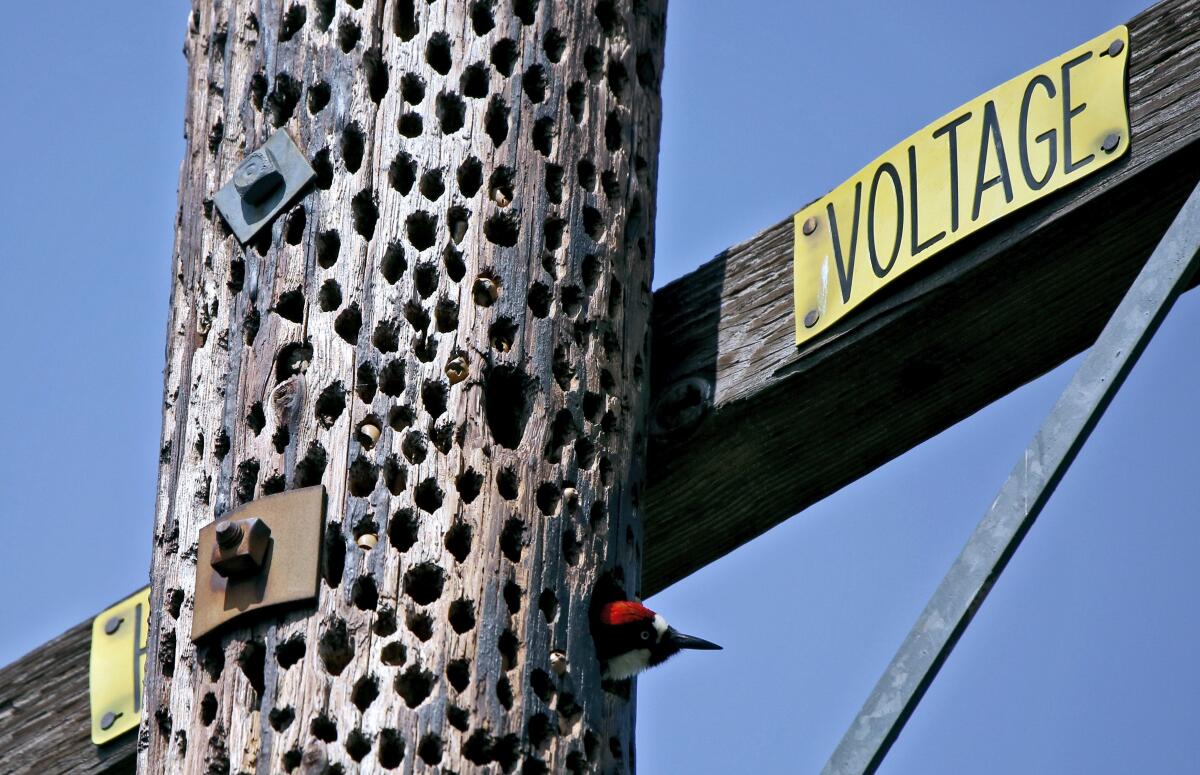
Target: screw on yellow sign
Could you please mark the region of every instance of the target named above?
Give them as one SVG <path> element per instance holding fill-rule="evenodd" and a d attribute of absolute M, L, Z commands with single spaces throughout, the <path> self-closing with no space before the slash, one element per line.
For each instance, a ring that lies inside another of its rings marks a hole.
<path fill-rule="evenodd" d="M 794 283 L 798 346 L 827 329 L 901 275 L 977 230 L 1114 162 L 1129 150 L 1126 78 L 1129 49 L 1128 30 L 1123 25 L 996 88 L 937 120 L 874 161 L 845 183 L 795 215 Z"/>
<path fill-rule="evenodd" d="M 148 642 L 149 607 L 150 588 L 147 587 L 100 613 L 93 621 L 90 655 L 89 686 L 91 713 L 91 737 L 94 744 L 102 745 L 137 727 L 140 721 L 143 682 Z"/>

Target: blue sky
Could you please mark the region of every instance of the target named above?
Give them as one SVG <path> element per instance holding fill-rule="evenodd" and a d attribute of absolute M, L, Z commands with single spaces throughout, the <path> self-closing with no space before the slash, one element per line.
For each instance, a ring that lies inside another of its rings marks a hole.
<path fill-rule="evenodd" d="M 1 604 L 0 663 L 8 662 L 143 584 L 148 568 L 160 415 L 161 372 L 185 80 L 183 2 L 102 4 L 76 1 L 16 4 L 0 30 L 1 163 L 8 182 L 0 190 L 0 250 L 7 287 L 0 308 L 0 357 L 9 366 L 0 387 L 0 578 L 9 588 Z M 1196 341 L 1200 304 L 1193 292 L 1180 301 L 896 744 L 882 773 L 1104 773 L 1200 771 L 1193 739 L 1200 670 L 1194 658 L 1200 615 L 1190 594 L 1200 583 L 1195 429 L 1200 426 Z M 724 644 L 724 652 L 685 654 L 639 681 L 638 759 L 642 773 L 814 772 L 819 769 L 1072 372 L 1072 362 L 999 402 L 649 601 L 679 627 Z M 993 86 L 1132 17 L 1144 4 L 1111 0 L 988 3 L 913 2 L 805 3 L 758 0 L 676 0 L 669 13 L 656 271 L 660 285 L 796 210 L 929 121 Z"/>

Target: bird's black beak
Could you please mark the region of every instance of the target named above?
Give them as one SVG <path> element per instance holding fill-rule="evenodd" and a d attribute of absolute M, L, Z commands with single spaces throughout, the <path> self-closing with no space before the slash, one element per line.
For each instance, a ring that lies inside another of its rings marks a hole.
<path fill-rule="evenodd" d="M 668 627 L 663 640 L 679 649 L 708 650 L 722 650 L 721 646 L 701 638 L 680 633 L 672 627 Z"/>

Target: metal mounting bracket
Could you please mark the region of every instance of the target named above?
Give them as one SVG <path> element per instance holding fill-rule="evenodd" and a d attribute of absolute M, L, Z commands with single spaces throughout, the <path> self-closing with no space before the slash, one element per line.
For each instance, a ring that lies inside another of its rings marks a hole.
<path fill-rule="evenodd" d="M 325 494 L 323 485 L 263 497 L 245 505 L 200 529 L 191 638 L 195 641 L 234 618 L 263 608 L 312 600 L 317 596 L 324 522 Z"/>
<path fill-rule="evenodd" d="M 315 172 L 285 130 L 278 130 L 258 149 L 247 156 L 235 171 L 232 178 L 213 196 L 214 203 L 240 242 L 245 245 L 264 225 L 269 223 L 315 176 Z"/>

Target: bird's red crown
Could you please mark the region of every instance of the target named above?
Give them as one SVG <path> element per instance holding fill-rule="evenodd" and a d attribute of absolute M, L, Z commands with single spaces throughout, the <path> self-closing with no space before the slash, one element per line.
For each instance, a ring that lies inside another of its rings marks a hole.
<path fill-rule="evenodd" d="M 616 601 L 603 606 L 600 616 L 601 622 L 607 625 L 619 625 L 642 621 L 653 620 L 656 613 L 637 602 L 631 601 Z"/>

